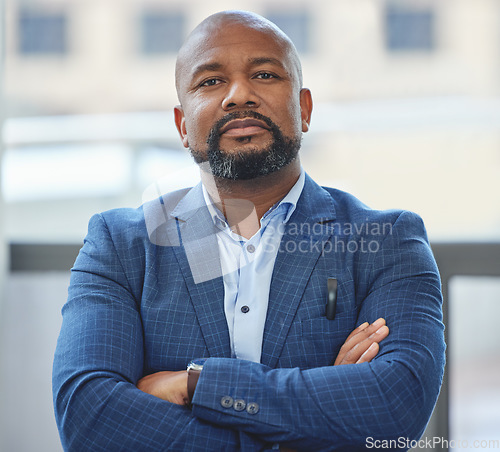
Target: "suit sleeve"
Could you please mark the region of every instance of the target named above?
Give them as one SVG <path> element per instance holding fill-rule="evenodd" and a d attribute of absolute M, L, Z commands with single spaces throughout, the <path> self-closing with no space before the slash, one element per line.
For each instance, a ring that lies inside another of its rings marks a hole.
<path fill-rule="evenodd" d="M 94 216 L 90 223 L 88 236 L 73 268 L 68 300 L 63 309 L 63 322 L 55 354 L 53 370 L 53 389 L 56 420 L 64 449 L 68 451 L 141 451 L 184 450 L 240 450 L 241 437 L 245 436 L 246 445 L 251 444 L 250 450 L 261 450 L 262 444 L 249 434 L 210 424 L 194 417 L 188 408 L 172 404 L 145 393 L 136 388 L 136 383 L 143 375 L 143 334 L 138 304 L 134 296 L 104 220 L 101 216 Z"/>
<path fill-rule="evenodd" d="M 365 450 L 369 440 L 394 440 L 404 450 L 404 440 L 417 440 L 424 430 L 437 399 L 443 375 L 445 350 L 442 319 L 442 301 L 438 271 L 428 243 L 422 220 L 414 214 L 404 211 L 396 220 L 390 233 L 381 240 L 377 251 L 360 257 L 365 260 L 355 265 L 363 267 L 364 281 L 358 285 L 367 287 L 359 310 L 358 324 L 367 321 L 372 322 L 379 317 L 385 317 L 391 333 L 381 344 L 380 352 L 372 362 L 355 365 L 333 366 L 308 369 L 271 369 L 257 363 L 217 358 L 208 360 L 201 374 L 193 400 L 195 416 L 221 426 L 236 428 L 299 450 Z M 223 403 L 227 395 L 234 401 L 231 407 Z M 240 401 L 235 409 L 236 400 Z"/>

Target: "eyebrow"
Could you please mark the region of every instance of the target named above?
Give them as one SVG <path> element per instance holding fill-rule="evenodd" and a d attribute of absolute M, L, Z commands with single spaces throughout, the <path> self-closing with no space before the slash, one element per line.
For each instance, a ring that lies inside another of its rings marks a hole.
<path fill-rule="evenodd" d="M 191 78 L 194 80 L 200 74 L 204 72 L 208 72 L 221 70 L 224 66 L 220 63 L 216 62 L 206 63 L 200 65 L 196 67 L 192 74 Z M 271 57 L 257 57 L 248 59 L 251 66 L 258 66 L 264 64 L 271 64 L 277 66 L 284 69 L 284 67 L 282 63 L 279 59 Z"/>
<path fill-rule="evenodd" d="M 255 66 L 261 65 L 264 64 L 270 64 L 278 66 L 282 68 L 284 68 L 284 66 L 280 60 L 276 58 L 270 57 L 254 57 L 256 58 L 251 58 L 249 59 L 250 65 Z"/>
<path fill-rule="evenodd" d="M 208 63 L 202 64 L 196 67 L 192 74 L 191 78 L 194 80 L 198 75 L 204 72 L 216 71 L 221 69 L 222 68 L 222 64 L 220 63 L 215 62 L 211 63 Z"/>

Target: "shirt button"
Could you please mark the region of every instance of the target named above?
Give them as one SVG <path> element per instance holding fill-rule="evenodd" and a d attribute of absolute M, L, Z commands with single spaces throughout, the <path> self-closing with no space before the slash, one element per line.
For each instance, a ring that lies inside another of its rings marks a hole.
<path fill-rule="evenodd" d="M 233 398 L 229 396 L 225 396 L 221 398 L 221 406 L 225 408 L 231 408 L 233 405 Z"/>
<path fill-rule="evenodd" d="M 246 306 L 242 306 L 241 308 L 241 312 L 245 314 L 249 312 L 250 308 L 249 307 L 245 305 Z"/>
<path fill-rule="evenodd" d="M 246 406 L 246 402 L 242 399 L 238 399 L 234 401 L 234 405 L 233 406 L 234 410 L 239 412 L 244 410 Z"/>
<path fill-rule="evenodd" d="M 253 402 L 252 402 L 248 404 L 246 410 L 249 414 L 257 414 L 259 410 L 259 406 L 257 403 Z"/>
<path fill-rule="evenodd" d="M 250 244 L 250 245 L 247 246 L 247 251 L 250 253 L 254 253 L 256 249 L 255 246 Z"/>

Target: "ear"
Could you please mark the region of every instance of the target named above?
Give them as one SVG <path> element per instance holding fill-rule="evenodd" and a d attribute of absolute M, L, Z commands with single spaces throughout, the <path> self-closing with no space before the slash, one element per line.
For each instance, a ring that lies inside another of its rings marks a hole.
<path fill-rule="evenodd" d="M 311 119 L 313 105 L 311 92 L 308 88 L 303 88 L 300 92 L 300 102 L 301 112 L 302 128 L 302 132 L 308 132 Z"/>
<path fill-rule="evenodd" d="M 185 116 L 182 108 L 179 104 L 178 106 L 174 107 L 174 116 L 175 124 L 181 139 L 182 143 L 185 148 L 189 148 L 189 145 L 185 123 Z"/>

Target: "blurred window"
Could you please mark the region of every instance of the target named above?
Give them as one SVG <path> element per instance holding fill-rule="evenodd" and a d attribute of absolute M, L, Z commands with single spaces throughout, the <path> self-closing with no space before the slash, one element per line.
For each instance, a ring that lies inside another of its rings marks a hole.
<path fill-rule="evenodd" d="M 430 9 L 415 9 L 402 6 L 388 5 L 385 12 L 386 26 L 385 30 L 386 44 L 386 48 L 390 51 L 432 51 L 435 47 L 435 19 L 434 12 Z"/>
<path fill-rule="evenodd" d="M 67 53 L 67 33 L 68 27 L 66 14 L 63 12 L 52 12 L 28 10 L 21 10 L 19 14 L 18 39 L 19 53 L 27 55 L 41 55 L 46 54 L 63 55 Z"/>
<path fill-rule="evenodd" d="M 141 18 L 141 53 L 147 55 L 159 55 L 169 53 L 176 53 L 182 45 L 185 37 L 185 16 L 181 13 L 176 13 L 160 11 L 143 11 Z"/>
<path fill-rule="evenodd" d="M 311 20 L 309 13 L 306 11 L 300 11 L 298 12 L 275 12 L 266 14 L 267 18 L 274 23 L 287 34 L 294 44 L 299 52 L 304 54 L 310 52 Z"/>
<path fill-rule="evenodd" d="M 450 439 L 464 446 L 462 450 L 467 450 L 466 441 L 470 447 L 475 441 L 482 444 L 483 449 L 499 447 L 498 428 L 500 424 L 500 361 L 498 357 L 498 345 L 500 341 L 500 330 L 497 325 L 497 320 L 500 314 L 500 278 L 496 277 L 454 276 L 450 281 L 450 293 L 448 330 L 449 354 L 450 405 Z"/>

